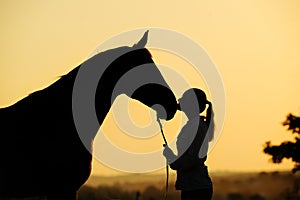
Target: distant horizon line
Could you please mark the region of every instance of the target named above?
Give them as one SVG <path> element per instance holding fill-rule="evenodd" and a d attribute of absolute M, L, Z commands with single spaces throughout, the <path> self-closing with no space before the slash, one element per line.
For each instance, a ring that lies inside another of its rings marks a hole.
<path fill-rule="evenodd" d="M 243 170 L 239 171 L 231 170 L 220 170 L 210 171 L 210 174 L 213 175 L 222 175 L 229 174 L 227 175 L 236 174 L 259 174 L 264 173 L 268 174 L 277 173 L 289 173 L 293 174 L 292 171 L 293 170 L 283 169 L 279 169 L 277 170 Z M 96 177 L 119 177 L 138 176 L 162 176 L 166 174 L 163 172 L 156 172 L 138 173 L 132 173 L 120 172 L 117 174 L 91 174 L 91 176 Z M 295 174 L 297 174 L 296 172 Z"/>

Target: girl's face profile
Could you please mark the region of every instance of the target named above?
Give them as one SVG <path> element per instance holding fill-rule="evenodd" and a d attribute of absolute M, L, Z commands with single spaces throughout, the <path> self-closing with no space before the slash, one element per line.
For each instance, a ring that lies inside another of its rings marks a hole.
<path fill-rule="evenodd" d="M 195 94 L 189 93 L 188 94 L 184 94 L 178 101 L 180 105 L 181 110 L 188 116 L 186 117 L 190 117 L 199 115 L 199 107 L 197 99 Z"/>

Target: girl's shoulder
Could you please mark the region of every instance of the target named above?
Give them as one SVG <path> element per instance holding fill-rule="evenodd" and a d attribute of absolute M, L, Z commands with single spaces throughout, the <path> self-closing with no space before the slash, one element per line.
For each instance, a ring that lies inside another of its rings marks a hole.
<path fill-rule="evenodd" d="M 204 116 L 200 116 L 189 120 L 183 128 L 192 129 L 199 129 L 197 128 L 202 126 L 203 127 L 207 126 L 205 121 L 205 117 Z"/>
<path fill-rule="evenodd" d="M 190 138 L 195 136 L 199 130 L 199 129 L 203 130 L 203 127 L 205 130 L 206 125 L 203 117 L 201 116 L 188 120 L 187 122 L 183 127 L 180 132 L 178 136 L 178 138 L 184 139 L 185 138 Z"/>

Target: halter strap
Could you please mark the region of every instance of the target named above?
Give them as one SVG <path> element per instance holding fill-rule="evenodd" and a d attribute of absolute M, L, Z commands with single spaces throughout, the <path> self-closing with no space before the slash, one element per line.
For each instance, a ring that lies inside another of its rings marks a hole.
<path fill-rule="evenodd" d="M 167 159 L 166 160 L 166 180 L 165 191 L 164 200 L 167 200 L 168 189 L 169 175 L 169 167 Z M 164 142 L 163 146 L 165 147 L 168 146 L 166 138 L 164 134 L 162 125 L 160 120 L 157 116 L 157 121 L 159 125 L 160 129 Z"/>

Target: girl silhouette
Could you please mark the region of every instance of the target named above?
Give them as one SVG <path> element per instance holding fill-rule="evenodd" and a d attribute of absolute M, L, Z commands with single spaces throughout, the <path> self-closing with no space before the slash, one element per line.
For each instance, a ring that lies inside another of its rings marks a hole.
<path fill-rule="evenodd" d="M 208 173 L 207 166 L 204 164 L 207 158 L 208 144 L 213 138 L 213 133 L 214 129 L 212 104 L 207 100 L 206 95 L 203 91 L 197 88 L 193 88 L 188 90 L 187 90 L 179 100 L 179 104 L 178 109 L 184 112 L 188 119 L 187 122 L 178 135 L 176 143 L 178 155 L 175 155 L 171 149 L 167 146 L 164 148 L 163 154 L 166 158 L 172 169 L 177 171 L 177 178 L 175 186 L 177 190 L 181 190 L 181 199 L 184 200 L 211 200 L 213 191 L 213 185 Z M 206 117 L 200 115 L 205 109 L 208 105 Z"/>

